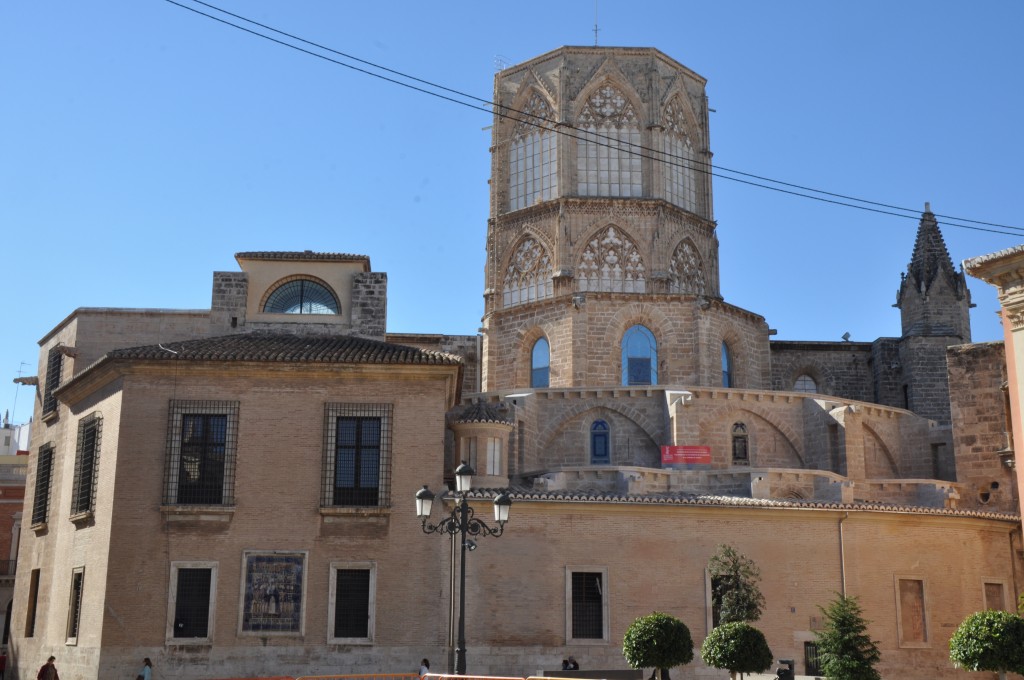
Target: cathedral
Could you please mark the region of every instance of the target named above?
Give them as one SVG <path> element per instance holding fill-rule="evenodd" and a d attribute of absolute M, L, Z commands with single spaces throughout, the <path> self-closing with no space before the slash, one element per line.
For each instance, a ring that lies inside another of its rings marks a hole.
<path fill-rule="evenodd" d="M 794 659 L 798 675 L 816 676 L 821 610 L 839 593 L 858 597 L 882 653 L 881 675 L 908 680 L 967 677 L 948 661 L 948 638 L 967 614 L 986 608 L 1014 610 L 1024 566 L 1002 343 L 970 344 L 970 292 L 951 260 L 934 214 L 926 204 L 906 272 L 893 274 L 903 334 L 867 342 L 776 341 L 763 315 L 732 305 L 721 296 L 705 79 L 653 48 L 565 47 L 496 73 L 482 331 L 473 336 L 387 332 L 387 277 L 364 255 L 304 251 L 236 253 L 237 271 L 214 272 L 210 310 L 77 308 L 40 341 L 39 384 L 15 600 L 10 651 L 17 678 L 53 653 L 67 679 L 128 675 L 143 656 L 177 679 L 409 672 L 426 656 L 441 673 L 462 661 L 472 675 L 531 676 L 572 655 L 587 669 L 623 670 L 622 636 L 634 618 L 660 610 L 682 619 L 699 645 L 714 625 L 707 561 L 726 543 L 758 563 L 766 605 L 760 627 L 777 659 Z M 493 503 L 510 513 L 466 542 L 435 530 L 462 508 L 459 498 L 483 518 Z M 677 677 L 721 678 L 697 658 Z M 462 463 L 473 469 L 472 488 L 455 493 Z M 439 511 L 414 513 L 412 503 L 430 497 Z M 468 648 L 455 655 L 457 618 Z"/>

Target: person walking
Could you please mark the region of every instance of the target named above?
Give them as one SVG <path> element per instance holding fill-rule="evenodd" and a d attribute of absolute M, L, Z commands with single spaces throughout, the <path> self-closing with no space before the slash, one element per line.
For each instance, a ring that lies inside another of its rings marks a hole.
<path fill-rule="evenodd" d="M 149 657 L 145 657 L 143 662 L 143 666 L 140 670 L 137 676 L 136 680 L 152 680 L 152 663 Z"/>
<path fill-rule="evenodd" d="M 430 665 L 428 658 L 424 658 L 421 662 L 420 670 L 419 675 L 423 676 L 429 673 Z M 146 680 L 150 680 L 148 677 Z"/>
<path fill-rule="evenodd" d="M 50 656 L 47 661 L 39 670 L 37 674 L 37 680 L 59 680 L 59 674 L 54 664 L 55 658 L 54 656 Z"/>

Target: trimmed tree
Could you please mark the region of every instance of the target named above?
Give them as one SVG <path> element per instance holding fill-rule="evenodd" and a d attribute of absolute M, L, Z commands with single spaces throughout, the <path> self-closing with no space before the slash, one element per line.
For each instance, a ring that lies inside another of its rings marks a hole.
<path fill-rule="evenodd" d="M 970 615 L 961 624 L 950 640 L 950 658 L 954 665 L 970 671 L 991 671 L 998 672 L 1001 679 L 1005 679 L 1007 671 L 1024 674 L 1024 618 L 1006 611 L 988 610 Z"/>
<path fill-rule="evenodd" d="M 821 671 L 831 680 L 880 680 L 881 676 L 874 667 L 881 655 L 876 643 L 867 633 L 867 621 L 863 618 L 862 610 L 856 597 L 837 596 L 826 608 L 820 608 L 825 618 L 824 628 L 816 634 Z"/>
<path fill-rule="evenodd" d="M 711 579 L 713 612 L 717 614 L 715 625 L 723 623 L 759 620 L 765 605 L 765 600 L 759 588 L 760 570 L 754 562 L 727 545 L 720 545 L 718 551 L 709 561 L 709 571 Z"/>
<path fill-rule="evenodd" d="M 658 676 L 659 669 L 661 680 L 669 680 L 669 669 L 688 663 L 693 659 L 693 641 L 688 627 L 680 620 L 670 615 L 658 611 L 648 615 L 637 618 L 626 631 L 623 642 L 623 655 L 633 669 L 655 668 L 652 678 Z"/>
<path fill-rule="evenodd" d="M 772 663 L 773 655 L 762 632 L 745 622 L 729 622 L 721 625 L 713 629 L 701 645 L 701 656 L 705 664 L 711 667 L 729 670 L 731 679 L 735 680 L 737 673 L 760 673 L 768 670 Z"/>

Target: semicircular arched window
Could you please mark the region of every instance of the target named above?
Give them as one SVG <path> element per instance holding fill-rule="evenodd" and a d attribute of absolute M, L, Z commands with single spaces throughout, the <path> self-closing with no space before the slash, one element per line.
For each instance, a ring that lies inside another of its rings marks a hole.
<path fill-rule="evenodd" d="M 295 279 L 282 284 L 269 295 L 263 309 L 264 313 L 287 314 L 338 314 L 340 310 L 340 305 L 331 291 L 321 284 L 307 279 Z"/>
<path fill-rule="evenodd" d="M 629 328 L 625 333 L 622 340 L 622 382 L 624 386 L 639 385 L 657 385 L 657 342 L 652 332 L 644 326 L 636 325 Z"/>
<path fill-rule="evenodd" d="M 550 367 L 550 347 L 546 338 L 541 337 L 534 344 L 531 354 L 531 387 L 536 388 L 544 388 L 549 387 Z"/>
<path fill-rule="evenodd" d="M 793 390 L 797 392 L 812 393 L 818 392 L 816 383 L 813 378 L 806 374 L 801 374 L 795 381 Z"/>

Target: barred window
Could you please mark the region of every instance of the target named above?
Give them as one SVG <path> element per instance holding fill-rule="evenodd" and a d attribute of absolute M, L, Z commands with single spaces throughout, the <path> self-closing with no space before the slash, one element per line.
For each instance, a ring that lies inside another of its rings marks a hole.
<path fill-rule="evenodd" d="M 233 497 L 238 429 L 239 402 L 225 401 L 187 401 L 171 400 L 170 405 L 163 504 L 169 505 L 234 505 Z"/>
<path fill-rule="evenodd" d="M 569 609 L 571 613 L 570 630 L 571 639 L 607 639 L 605 610 L 607 602 L 605 584 L 605 571 L 570 571 L 569 596 L 570 596 Z"/>
<path fill-rule="evenodd" d="M 321 503 L 323 507 L 339 506 L 390 507 L 391 431 L 391 418 L 392 406 L 388 404 L 327 404 L 325 411 L 325 446 Z"/>
<path fill-rule="evenodd" d="M 93 511 L 95 507 L 95 502 L 102 424 L 102 419 L 99 414 L 93 414 L 80 421 L 79 426 L 73 484 L 71 511 L 72 515 Z"/>
<path fill-rule="evenodd" d="M 79 567 L 74 569 L 72 573 L 67 625 L 67 633 L 66 635 L 68 644 L 77 644 L 77 640 L 79 633 L 79 626 L 81 617 L 82 601 L 84 586 L 84 567 Z"/>
<path fill-rule="evenodd" d="M 54 412 L 57 406 L 57 402 L 53 392 L 60 386 L 61 382 L 63 363 L 63 356 L 58 347 L 51 348 L 48 354 L 42 406 L 42 412 L 44 415 Z"/>
<path fill-rule="evenodd" d="M 169 609 L 173 616 L 169 623 L 168 640 L 188 643 L 211 640 L 211 616 L 215 591 L 217 562 L 180 562 L 171 564 L 171 589 Z"/>
<path fill-rule="evenodd" d="M 52 444 L 44 444 L 39 448 L 37 460 L 32 512 L 32 525 L 39 525 L 47 522 L 51 488 L 54 448 Z"/>
<path fill-rule="evenodd" d="M 332 576 L 330 598 L 331 603 L 330 642 L 334 644 L 348 644 L 371 641 L 373 637 L 374 619 L 375 570 L 373 563 L 331 564 Z"/>
<path fill-rule="evenodd" d="M 334 294 L 326 287 L 314 281 L 303 279 L 293 279 L 282 284 L 271 293 L 267 299 L 263 311 L 267 313 L 296 314 L 340 314 L 340 306 Z"/>

